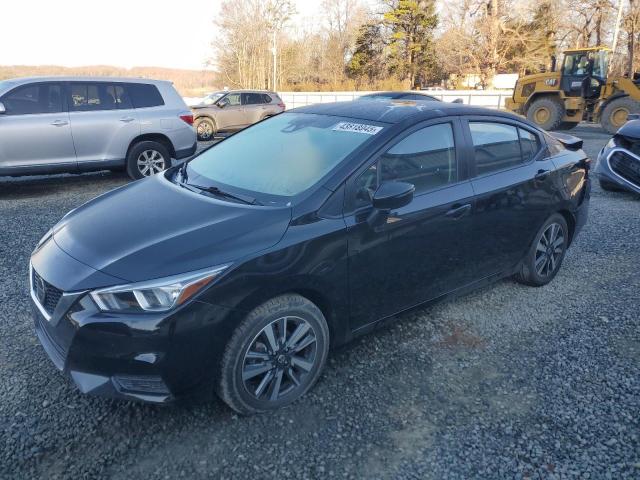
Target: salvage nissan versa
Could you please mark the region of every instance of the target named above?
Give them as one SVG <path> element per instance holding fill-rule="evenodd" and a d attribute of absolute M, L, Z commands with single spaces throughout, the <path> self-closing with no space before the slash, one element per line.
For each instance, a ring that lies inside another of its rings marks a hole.
<path fill-rule="evenodd" d="M 106 193 L 69 213 L 42 238 L 32 255 L 30 269 L 31 292 L 37 336 L 55 365 L 70 376 L 82 392 L 163 403 L 196 392 L 215 390 L 233 409 L 246 414 L 278 408 L 302 396 L 317 381 L 330 349 L 370 330 L 381 320 L 418 305 L 456 295 L 507 276 L 536 287 L 550 282 L 559 270 L 567 248 L 586 221 L 590 191 L 589 162 L 577 138 L 564 135 L 558 140 L 522 119 L 507 113 L 438 102 L 360 102 L 315 105 L 296 109 L 258 123 L 216 145 L 181 166 Z"/>

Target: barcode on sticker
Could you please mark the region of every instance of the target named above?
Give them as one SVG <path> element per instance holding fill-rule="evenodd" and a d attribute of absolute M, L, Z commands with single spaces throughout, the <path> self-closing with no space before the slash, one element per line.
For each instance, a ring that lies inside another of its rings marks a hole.
<path fill-rule="evenodd" d="M 340 122 L 333 127 L 332 130 L 337 131 L 360 133 L 371 135 L 375 135 L 376 134 L 383 129 L 383 127 L 372 125 L 363 124 L 347 122 Z"/>

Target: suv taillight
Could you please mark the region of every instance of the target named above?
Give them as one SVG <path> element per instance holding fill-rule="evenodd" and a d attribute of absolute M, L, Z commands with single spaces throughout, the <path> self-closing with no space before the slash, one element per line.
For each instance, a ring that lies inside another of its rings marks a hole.
<path fill-rule="evenodd" d="M 285 106 L 284 102 L 280 102 L 279 104 L 278 102 L 278 107 L 283 108 L 281 109 L 286 109 L 286 104 Z"/>
<path fill-rule="evenodd" d="M 192 126 L 194 121 L 193 114 L 183 114 L 185 115 L 181 115 L 178 117 L 186 123 Z"/>

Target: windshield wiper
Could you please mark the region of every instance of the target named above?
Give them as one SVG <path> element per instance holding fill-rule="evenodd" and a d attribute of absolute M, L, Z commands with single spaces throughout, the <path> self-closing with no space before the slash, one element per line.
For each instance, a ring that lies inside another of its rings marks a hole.
<path fill-rule="evenodd" d="M 208 193 L 218 196 L 229 198 L 246 204 L 255 205 L 264 205 L 253 197 L 245 195 L 237 194 L 233 194 L 222 190 L 217 187 L 213 186 L 203 186 L 187 183 L 184 184 L 189 186 Z"/>

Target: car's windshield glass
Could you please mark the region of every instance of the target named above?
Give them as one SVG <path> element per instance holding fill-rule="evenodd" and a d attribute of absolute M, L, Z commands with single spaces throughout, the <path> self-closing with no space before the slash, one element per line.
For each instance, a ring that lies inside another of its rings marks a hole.
<path fill-rule="evenodd" d="M 221 184 L 240 189 L 269 195 L 290 197 L 299 194 L 314 185 L 352 152 L 379 133 L 384 128 L 373 122 L 334 116 L 297 113 L 284 113 L 259 123 L 227 139 L 203 153 L 189 163 L 187 170 L 189 182 Z"/>
<path fill-rule="evenodd" d="M 208 95 L 203 99 L 203 103 L 210 105 L 214 103 L 226 93 L 222 92 L 216 92 Z"/>

